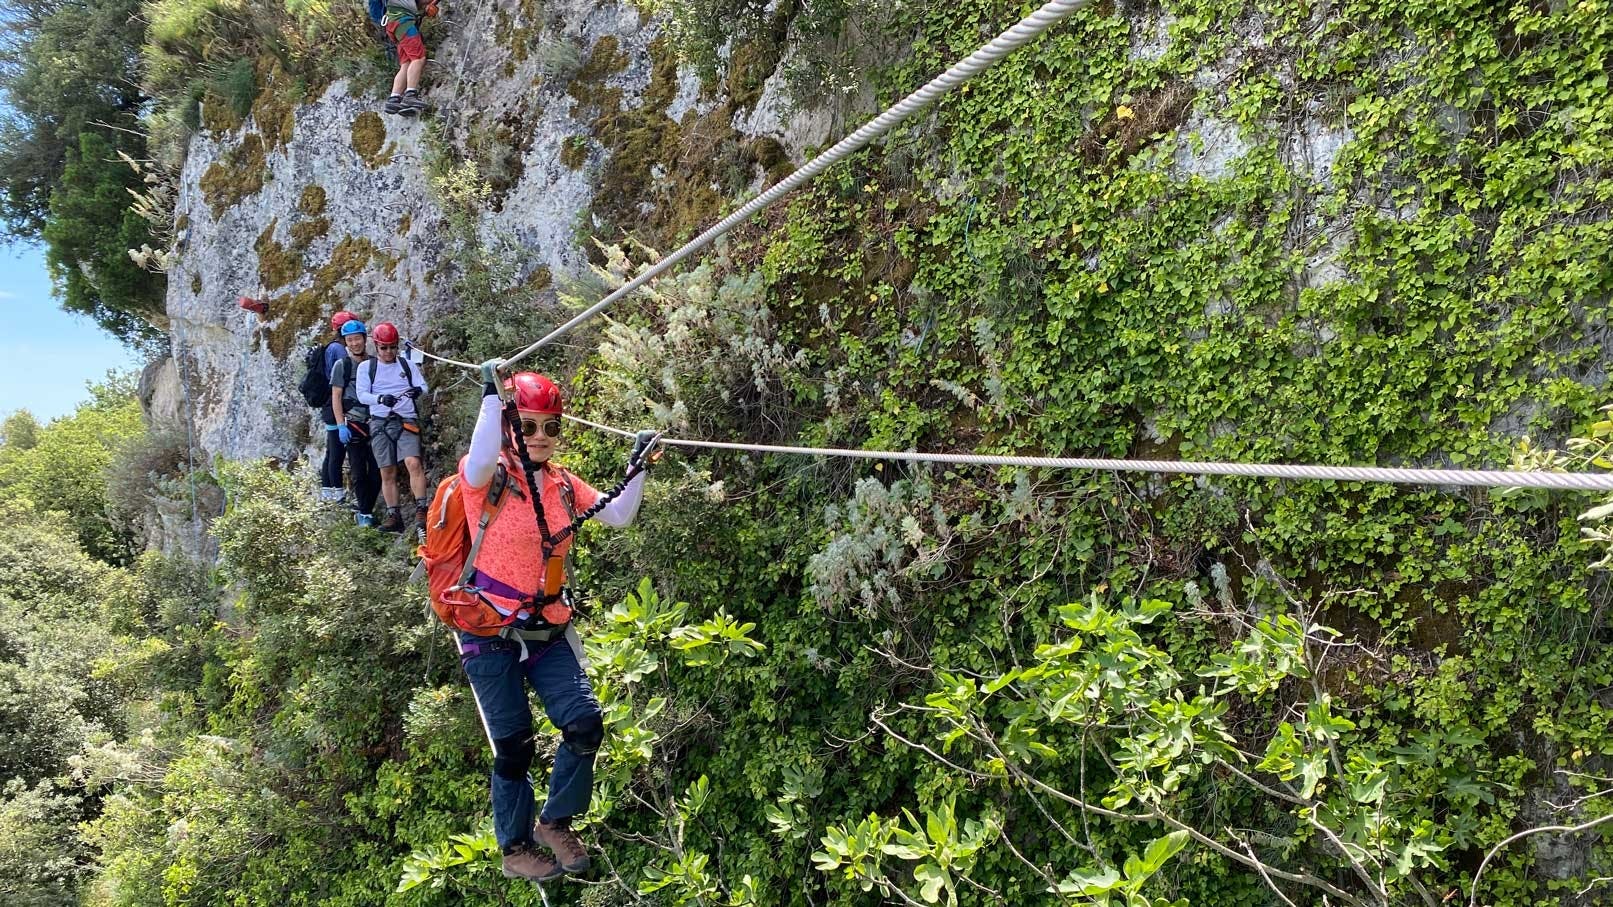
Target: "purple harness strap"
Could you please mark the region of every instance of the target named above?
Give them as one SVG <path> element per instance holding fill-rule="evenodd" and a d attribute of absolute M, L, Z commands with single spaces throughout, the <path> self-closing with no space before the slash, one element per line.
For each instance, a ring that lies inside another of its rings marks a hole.
<path fill-rule="evenodd" d="M 530 593 L 526 593 L 495 578 L 478 569 L 474 572 L 473 583 L 477 589 L 508 599 L 519 601 L 527 601 L 533 597 Z"/>
<path fill-rule="evenodd" d="M 501 639 L 484 642 L 477 642 L 459 641 L 458 646 L 462 666 L 466 659 L 488 652 L 496 651 L 496 645 L 506 641 Z M 558 643 L 564 640 L 564 634 L 557 634 L 554 638 L 544 643 L 534 651 L 529 653 L 526 658 L 520 660 L 523 664 L 540 658 Z"/>

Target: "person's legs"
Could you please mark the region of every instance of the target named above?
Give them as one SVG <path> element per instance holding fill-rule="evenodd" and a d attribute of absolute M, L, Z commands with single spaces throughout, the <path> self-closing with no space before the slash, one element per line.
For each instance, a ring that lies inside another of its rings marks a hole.
<path fill-rule="evenodd" d="M 391 96 L 400 97 L 410 85 L 407 73 L 411 67 L 411 62 L 401 62 L 391 86 Z M 414 78 L 414 84 L 418 85 L 418 72 Z"/>
<path fill-rule="evenodd" d="M 559 876 L 561 868 L 536 848 L 532 835 L 535 799 L 528 770 L 535 750 L 532 720 L 517 646 L 503 640 L 459 633 L 462 666 L 470 682 L 475 703 L 493 752 L 490 792 L 497 842 L 503 855 L 503 874 L 540 881 Z"/>
<path fill-rule="evenodd" d="M 348 457 L 351 475 L 351 489 L 356 501 L 356 510 L 361 525 L 369 525 L 372 518 L 380 488 L 380 477 L 370 446 L 355 439 L 355 443 L 349 446 Z"/>
<path fill-rule="evenodd" d="M 527 676 L 542 701 L 547 717 L 562 732 L 562 741 L 556 752 L 547 798 L 534 834 L 539 843 L 553 850 L 562 867 L 570 873 L 587 869 L 591 862 L 584 846 L 570 828 L 570 819 L 587 811 L 592 796 L 595 757 L 604 740 L 603 713 L 586 675 L 580 640 L 569 627 L 565 638 L 553 644 L 526 667 Z"/>
<path fill-rule="evenodd" d="M 529 769 L 535 750 L 532 719 L 517 647 L 503 640 L 461 633 L 461 663 L 471 685 L 475 703 L 494 754 L 490 785 L 496 837 L 502 850 L 530 841 L 535 803 Z"/>
<path fill-rule="evenodd" d="M 409 474 L 411 490 L 411 494 L 418 506 L 423 506 L 428 503 L 427 479 L 421 458 L 417 455 L 405 459 L 405 465 Z"/>
<path fill-rule="evenodd" d="M 406 90 L 417 91 L 419 86 L 425 63 L 424 57 L 409 61 L 403 68 Z"/>
<path fill-rule="evenodd" d="M 382 496 L 388 508 L 386 528 L 401 531 L 401 525 L 393 527 L 393 515 L 397 512 L 399 497 L 397 482 L 398 465 L 401 458 L 399 447 L 405 433 L 401 419 L 391 416 L 378 420 L 372 420 L 372 430 L 371 445 L 380 474 Z"/>
<path fill-rule="evenodd" d="M 381 494 L 389 509 L 398 507 L 399 494 L 397 483 L 397 469 L 396 465 L 380 466 Z"/>
<path fill-rule="evenodd" d="M 594 760 L 603 740 L 602 710 L 570 640 L 564 639 L 549 646 L 540 657 L 528 662 L 527 675 L 550 720 L 562 733 L 562 742 L 557 750 L 549 787 L 549 798 L 542 810 L 545 821 L 569 818 L 587 811 L 592 793 Z"/>
<path fill-rule="evenodd" d="M 343 467 L 346 451 L 337 429 L 326 424 L 327 445 L 321 470 L 322 500 L 340 500 L 340 492 L 343 486 Z"/>

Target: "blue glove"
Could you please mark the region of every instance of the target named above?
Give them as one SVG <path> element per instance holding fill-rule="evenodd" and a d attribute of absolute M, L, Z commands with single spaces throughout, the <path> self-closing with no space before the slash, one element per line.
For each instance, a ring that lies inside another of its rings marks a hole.
<path fill-rule="evenodd" d="M 345 424 L 338 426 L 337 431 L 340 441 L 345 445 L 350 444 L 352 440 L 351 429 Z"/>
<path fill-rule="evenodd" d="M 389 394 L 378 395 L 377 401 L 380 405 L 388 407 L 395 407 L 398 401 L 396 396 Z"/>

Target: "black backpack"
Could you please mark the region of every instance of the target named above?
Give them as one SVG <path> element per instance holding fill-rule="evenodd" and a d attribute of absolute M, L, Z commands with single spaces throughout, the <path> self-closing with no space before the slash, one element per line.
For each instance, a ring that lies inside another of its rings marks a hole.
<path fill-rule="evenodd" d="M 319 344 L 309 348 L 304 357 L 306 372 L 298 388 L 308 405 L 314 408 L 321 408 L 331 402 L 331 388 L 328 375 L 324 372 L 324 355 L 327 344 Z"/>

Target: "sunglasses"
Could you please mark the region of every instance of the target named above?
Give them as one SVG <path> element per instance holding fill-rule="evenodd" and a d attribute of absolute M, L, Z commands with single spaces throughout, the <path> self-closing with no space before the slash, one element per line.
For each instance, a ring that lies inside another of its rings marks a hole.
<path fill-rule="evenodd" d="M 378 344 L 376 345 L 378 350 L 394 350 L 398 349 L 398 344 L 395 343 L 391 344 Z"/>
<path fill-rule="evenodd" d="M 539 437 L 540 431 L 543 436 L 553 438 L 560 438 L 562 431 L 562 421 L 558 418 L 545 419 L 541 423 L 535 420 L 523 418 L 520 422 L 521 431 L 524 437 L 531 438 Z"/>

